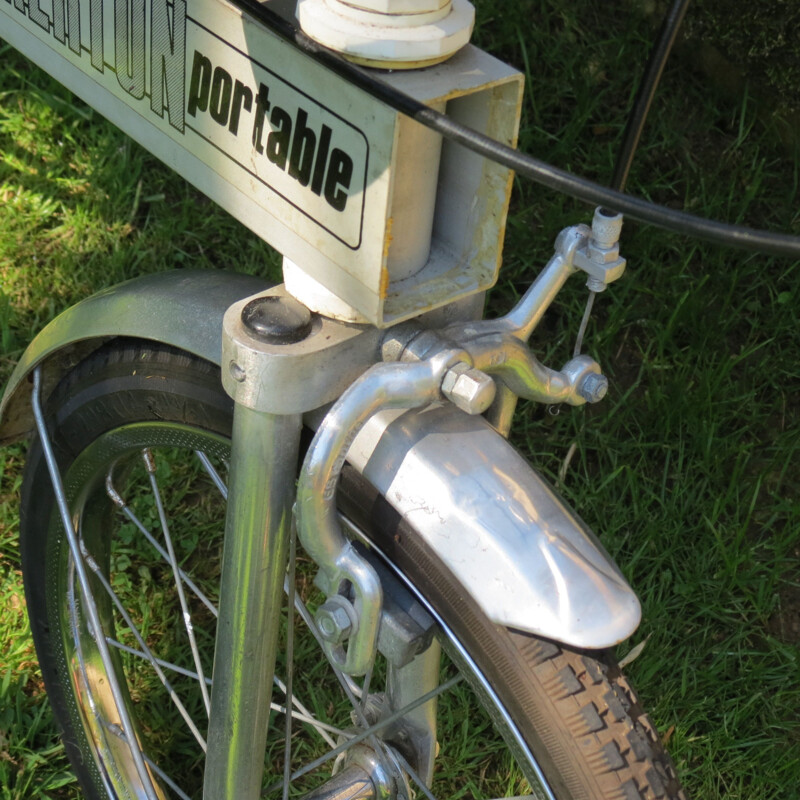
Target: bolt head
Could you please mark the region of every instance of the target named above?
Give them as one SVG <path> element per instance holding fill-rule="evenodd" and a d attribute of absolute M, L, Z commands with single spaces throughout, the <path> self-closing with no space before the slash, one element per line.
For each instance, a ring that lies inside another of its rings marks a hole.
<path fill-rule="evenodd" d="M 460 362 L 448 370 L 442 382 L 442 393 L 459 408 L 469 414 L 480 414 L 487 410 L 493 401 L 496 393 L 496 387 L 494 382 L 490 377 L 479 370 L 471 368 L 466 362 Z"/>
<path fill-rule="evenodd" d="M 381 343 L 381 357 L 384 362 L 392 362 L 399 361 L 402 354 L 405 348 L 406 343 L 402 338 L 395 336 L 389 336 Z"/>
<path fill-rule="evenodd" d="M 381 356 L 383 361 L 388 362 L 400 361 L 407 347 L 414 339 L 420 335 L 421 329 L 418 323 L 414 322 L 406 322 L 394 326 L 388 330 L 381 343 Z"/>

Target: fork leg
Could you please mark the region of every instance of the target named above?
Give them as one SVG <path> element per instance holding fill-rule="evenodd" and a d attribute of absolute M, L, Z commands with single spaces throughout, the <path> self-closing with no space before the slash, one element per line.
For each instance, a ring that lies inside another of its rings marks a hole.
<path fill-rule="evenodd" d="M 236 403 L 234 414 L 233 438 L 220 595 L 220 606 L 214 663 L 203 800 L 255 800 L 261 793 L 270 702 L 295 485 L 301 423 L 300 415 L 279 416 L 252 410 Z"/>

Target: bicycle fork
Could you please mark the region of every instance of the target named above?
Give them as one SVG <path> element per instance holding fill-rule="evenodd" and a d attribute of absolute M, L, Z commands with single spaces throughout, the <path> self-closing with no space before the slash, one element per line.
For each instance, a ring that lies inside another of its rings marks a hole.
<path fill-rule="evenodd" d="M 279 287 L 260 296 L 239 302 L 227 311 L 223 325 L 223 384 L 235 402 L 231 464 L 204 788 L 205 800 L 252 799 L 260 795 L 282 598 L 292 524 L 302 412 L 322 407 L 343 389 L 338 385 L 361 373 L 327 415 L 305 461 L 297 491 L 298 535 L 306 551 L 320 567 L 317 582 L 329 598 L 317 613 L 315 631 L 333 667 L 342 676 L 367 674 L 376 654 L 382 604 L 382 583 L 373 567 L 341 532 L 335 508 L 335 492 L 343 462 L 354 436 L 374 413 L 385 408 L 411 408 L 438 400 L 445 373 L 465 354 L 456 348 L 420 364 L 371 364 L 377 357 L 380 332 L 314 317 Z M 339 797 L 345 787 L 352 798 L 388 797 L 403 779 L 398 768 L 387 770 L 378 745 L 354 749 L 353 765 L 311 794 L 316 799 Z M 392 702 L 406 708 L 438 685 L 438 645 L 412 666 L 390 669 L 389 688 Z M 418 760 L 425 774 L 431 771 L 436 731 L 427 730 L 418 739 L 425 742 Z M 431 698 L 413 717 L 424 727 L 432 727 Z M 351 624 L 339 627 L 340 617 Z M 431 775 L 417 776 L 427 783 Z M 287 715 L 292 698 L 286 697 Z M 487 395 L 482 410 L 492 401 Z M 369 728 L 366 717 L 359 725 Z"/>
<path fill-rule="evenodd" d="M 291 523 L 301 423 L 301 416 L 263 413 L 239 404 L 235 405 L 220 597 L 220 615 L 217 628 L 204 789 L 204 798 L 257 798 L 261 792 L 269 711 L 280 615 Z"/>

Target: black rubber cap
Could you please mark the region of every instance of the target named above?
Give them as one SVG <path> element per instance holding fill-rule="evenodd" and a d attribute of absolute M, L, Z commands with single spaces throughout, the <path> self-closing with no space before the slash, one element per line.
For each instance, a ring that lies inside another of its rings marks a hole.
<path fill-rule="evenodd" d="M 294 298 L 283 296 L 269 296 L 254 299 L 245 306 L 241 316 L 243 325 L 250 333 L 263 341 L 273 344 L 289 344 L 301 341 L 309 335 L 312 325 L 311 312 Z"/>

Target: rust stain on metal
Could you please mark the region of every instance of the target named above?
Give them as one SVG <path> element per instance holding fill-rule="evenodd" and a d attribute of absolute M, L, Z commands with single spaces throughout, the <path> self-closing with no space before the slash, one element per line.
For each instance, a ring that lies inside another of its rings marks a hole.
<path fill-rule="evenodd" d="M 384 241 L 383 258 L 383 262 L 386 263 L 388 259 L 388 255 L 393 239 L 392 231 L 393 225 L 393 217 L 389 217 L 386 222 Z"/>
<path fill-rule="evenodd" d="M 385 265 L 381 269 L 381 274 L 379 291 L 380 300 L 385 301 L 388 294 L 390 279 L 389 272 Z"/>
<path fill-rule="evenodd" d="M 392 231 L 393 225 L 393 217 L 389 217 L 386 222 L 383 251 L 379 290 L 379 296 L 381 301 L 385 301 L 388 293 L 390 278 L 389 272 L 387 268 L 389 253 L 393 239 Z"/>

